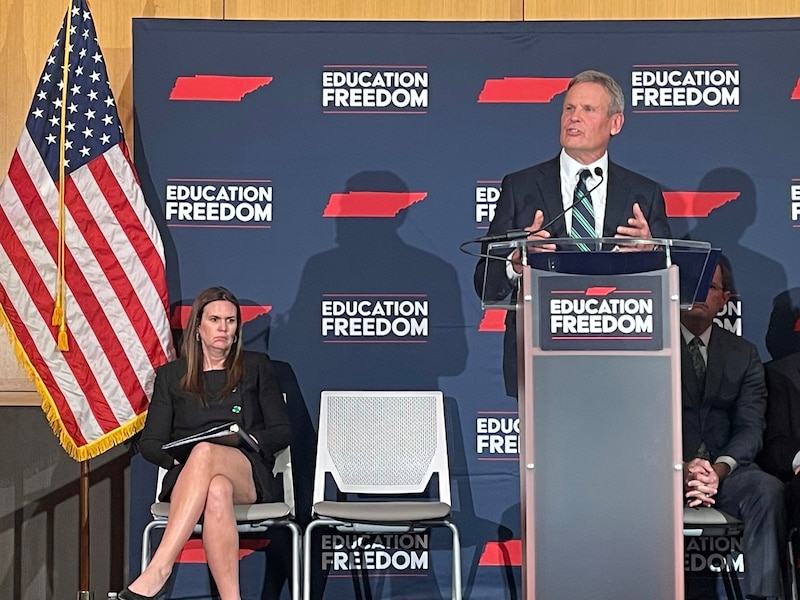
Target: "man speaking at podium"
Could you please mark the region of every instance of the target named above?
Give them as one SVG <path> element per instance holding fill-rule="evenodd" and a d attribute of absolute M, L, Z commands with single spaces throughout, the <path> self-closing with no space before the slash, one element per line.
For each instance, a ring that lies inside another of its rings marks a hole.
<path fill-rule="evenodd" d="M 528 239 L 547 239 L 553 237 L 595 237 L 670 238 L 670 233 L 661 186 L 655 182 L 613 163 L 608 158 L 607 147 L 612 137 L 621 131 L 624 120 L 624 95 L 616 81 L 605 73 L 587 70 L 573 77 L 568 85 L 561 116 L 560 135 L 561 153 L 553 159 L 505 176 L 487 238 L 500 239 L 510 232 L 518 239 L 529 232 Z M 522 270 L 518 250 L 504 260 L 479 259 L 474 278 L 477 294 L 489 300 L 498 300 L 508 297 L 516 287 Z M 517 396 L 517 362 L 515 312 L 509 311 L 506 317 L 503 359 L 504 380 L 507 395 Z"/>

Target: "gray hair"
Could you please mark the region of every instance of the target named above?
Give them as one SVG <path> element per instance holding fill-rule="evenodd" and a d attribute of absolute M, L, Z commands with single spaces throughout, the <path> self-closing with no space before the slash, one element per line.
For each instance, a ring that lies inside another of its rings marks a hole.
<path fill-rule="evenodd" d="M 609 75 L 595 70 L 586 70 L 572 77 L 569 83 L 567 90 L 579 83 L 595 83 L 603 86 L 609 95 L 608 117 L 624 112 L 624 95 L 622 90 L 618 83 Z"/>

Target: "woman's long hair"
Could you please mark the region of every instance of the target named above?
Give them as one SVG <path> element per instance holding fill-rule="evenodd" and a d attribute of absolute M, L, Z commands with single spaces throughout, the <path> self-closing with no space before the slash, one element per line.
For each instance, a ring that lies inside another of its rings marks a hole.
<path fill-rule="evenodd" d="M 238 299 L 226 288 L 215 286 L 202 291 L 195 299 L 192 305 L 187 324 L 183 334 L 182 345 L 182 355 L 186 362 L 187 367 L 185 375 L 180 379 L 180 385 L 182 389 L 196 396 L 204 403 L 208 400 L 205 393 L 203 370 L 203 350 L 198 334 L 198 329 L 206 306 L 212 302 L 222 300 L 230 302 L 235 306 L 237 320 L 234 341 L 225 360 L 226 380 L 225 387 L 219 392 L 219 397 L 224 397 L 230 394 L 242 379 L 244 368 L 244 360 L 242 354 L 243 345 L 241 332 L 242 326 L 240 305 Z"/>

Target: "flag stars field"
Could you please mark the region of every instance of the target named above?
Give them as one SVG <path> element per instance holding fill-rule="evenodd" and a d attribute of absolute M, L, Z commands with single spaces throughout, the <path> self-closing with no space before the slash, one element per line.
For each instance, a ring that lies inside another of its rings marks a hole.
<path fill-rule="evenodd" d="M 42 397 L 42 407 L 63 448 L 76 460 L 88 460 L 126 439 L 143 427 L 156 368 L 175 357 L 167 315 L 168 302 L 163 244 L 136 177 L 123 136 L 102 55 L 86 0 L 73 0 L 40 77 L 7 177 L 0 185 L 0 322 L 9 332 L 12 344 Z"/>

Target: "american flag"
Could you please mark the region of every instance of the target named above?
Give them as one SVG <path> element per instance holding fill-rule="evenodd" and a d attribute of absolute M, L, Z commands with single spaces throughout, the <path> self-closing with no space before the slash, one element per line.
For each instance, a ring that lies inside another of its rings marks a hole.
<path fill-rule="evenodd" d="M 5 180 L 0 186 L 0 320 L 8 329 L 15 351 L 42 396 L 42 408 L 66 452 L 77 460 L 87 460 L 128 438 L 143 426 L 156 368 L 174 357 L 167 315 L 168 304 L 163 245 L 158 230 L 146 204 L 126 146 L 104 62 L 86 0 L 73 0 L 41 75 L 27 119 Z M 55 308 L 59 287 L 64 291 L 60 310 Z M 54 325 L 54 314 L 63 314 L 63 326 Z"/>

